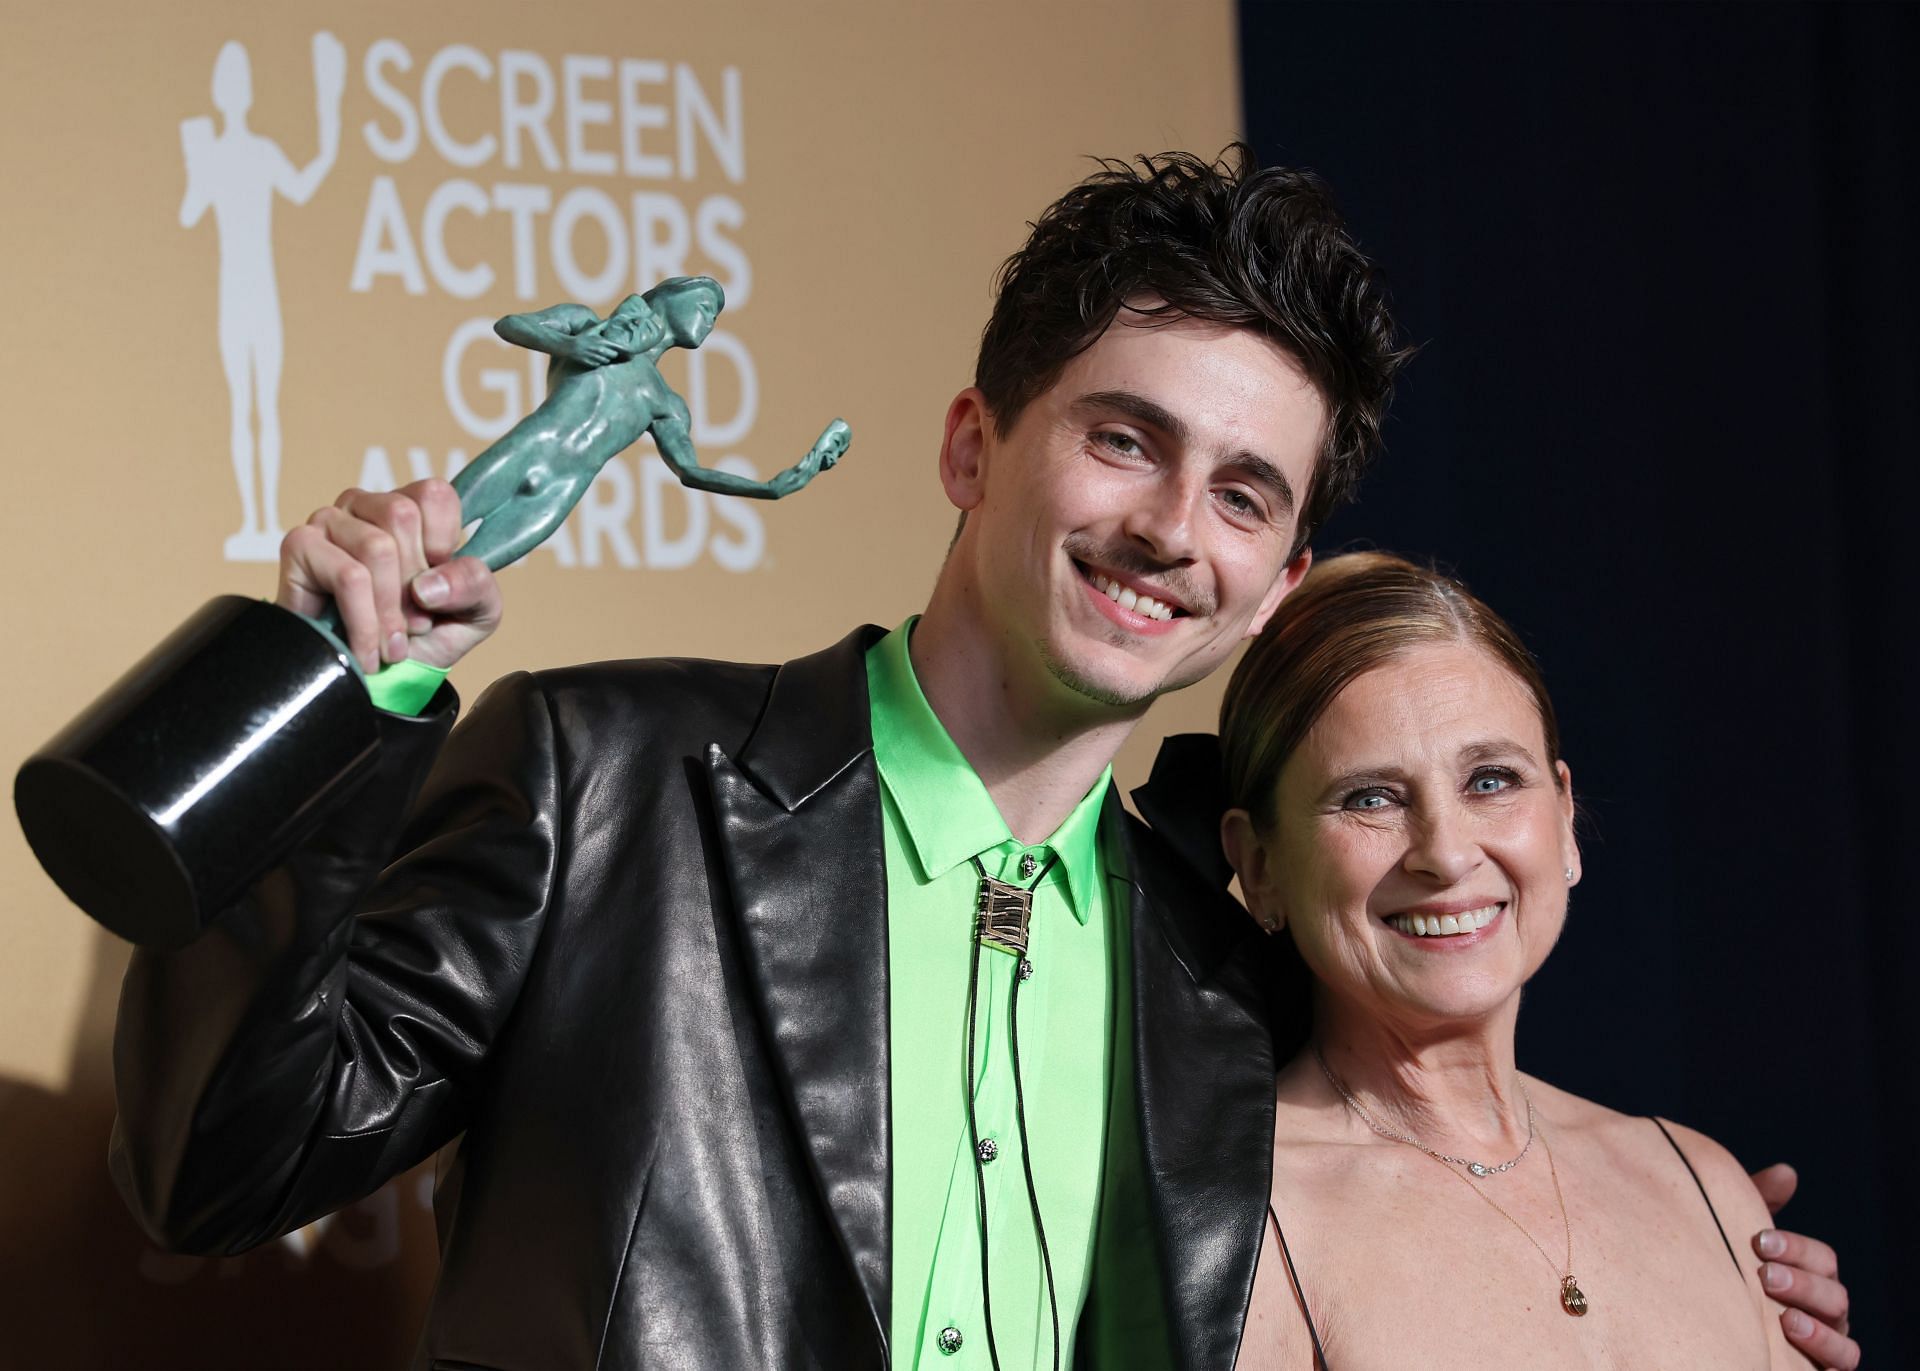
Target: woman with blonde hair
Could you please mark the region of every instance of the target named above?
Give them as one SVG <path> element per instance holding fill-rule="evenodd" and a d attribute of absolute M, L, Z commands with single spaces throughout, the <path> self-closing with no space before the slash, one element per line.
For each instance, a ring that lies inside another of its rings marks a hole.
<path fill-rule="evenodd" d="M 1316 567 L 1247 653 L 1225 694 L 1221 731 L 1229 804 L 1221 835 L 1253 917 L 1296 950 L 1311 983 L 1308 1045 L 1280 1069 L 1268 1227 L 1239 1362 L 1241 1368 L 1324 1368 L 1805 1367 L 1785 1339 L 1775 1306 L 1728 1239 L 1767 1227 L 1768 1211 L 1742 1167 L 1717 1143 L 1677 1124 L 1620 1114 L 1517 1070 L 1514 1037 L 1522 989 L 1556 944 L 1581 870 L 1572 781 L 1540 670 L 1509 627 L 1455 580 L 1381 553 L 1334 556 Z"/>

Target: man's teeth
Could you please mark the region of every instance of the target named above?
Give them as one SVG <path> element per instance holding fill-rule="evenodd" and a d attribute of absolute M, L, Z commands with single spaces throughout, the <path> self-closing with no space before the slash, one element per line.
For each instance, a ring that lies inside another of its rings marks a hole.
<path fill-rule="evenodd" d="M 1499 912 L 1501 905 L 1494 904 L 1456 915 L 1394 915 L 1385 920 L 1396 930 L 1418 936 L 1446 936 L 1472 932 L 1487 925 Z"/>
<path fill-rule="evenodd" d="M 1130 609 L 1147 617 L 1159 620 L 1172 619 L 1174 612 L 1172 607 L 1150 597 L 1142 595 L 1095 571 L 1089 571 L 1089 579 L 1095 588 L 1125 608 Z"/>

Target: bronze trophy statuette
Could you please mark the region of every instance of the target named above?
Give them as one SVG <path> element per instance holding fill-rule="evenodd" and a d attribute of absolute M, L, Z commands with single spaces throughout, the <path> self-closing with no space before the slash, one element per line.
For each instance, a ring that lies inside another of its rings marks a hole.
<path fill-rule="evenodd" d="M 336 633 L 337 618 L 310 619 L 241 595 L 211 600 L 25 762 L 15 779 L 15 809 L 36 858 L 69 898 L 113 932 L 146 947 L 183 946 L 296 843 L 325 809 L 368 772 L 379 744 L 379 717 L 357 664 Z M 499 570 L 538 546 L 560 526 L 606 463 L 646 434 L 684 485 L 714 493 L 771 500 L 791 494 L 842 459 L 851 440 L 849 427 L 835 418 L 796 464 L 763 481 L 704 467 L 693 446 L 688 407 L 661 376 L 656 363 L 670 347 L 698 348 L 724 306 L 723 288 L 709 277 L 678 277 L 622 301 L 604 319 L 574 303 L 505 317 L 495 327 L 507 341 L 549 354 L 548 394 L 539 406 L 464 468 L 453 481 L 470 534 L 460 550 Z"/>

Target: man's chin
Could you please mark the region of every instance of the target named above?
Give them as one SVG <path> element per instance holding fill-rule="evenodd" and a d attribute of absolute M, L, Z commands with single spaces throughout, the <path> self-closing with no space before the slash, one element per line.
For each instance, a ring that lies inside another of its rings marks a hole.
<path fill-rule="evenodd" d="M 1185 687 L 1190 681 L 1157 680 L 1148 682 L 1122 672 L 1102 671 L 1055 653 L 1042 642 L 1041 655 L 1050 674 L 1065 688 L 1090 703 L 1113 710 L 1141 712 L 1162 694 Z"/>

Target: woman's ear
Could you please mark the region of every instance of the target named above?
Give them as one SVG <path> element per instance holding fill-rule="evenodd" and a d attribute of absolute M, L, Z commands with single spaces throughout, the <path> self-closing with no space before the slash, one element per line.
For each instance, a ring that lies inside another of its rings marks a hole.
<path fill-rule="evenodd" d="M 1256 829 L 1249 812 L 1235 807 L 1224 814 L 1221 821 L 1221 840 L 1226 856 L 1237 874 L 1248 910 L 1266 933 L 1277 933 L 1285 924 L 1285 916 L 1270 888 L 1272 863 L 1269 848 Z"/>
<path fill-rule="evenodd" d="M 1578 883 L 1582 874 L 1582 865 L 1575 826 L 1577 812 L 1569 767 L 1563 760 L 1555 762 L 1562 816 L 1562 853 L 1564 870 L 1569 887 Z"/>

